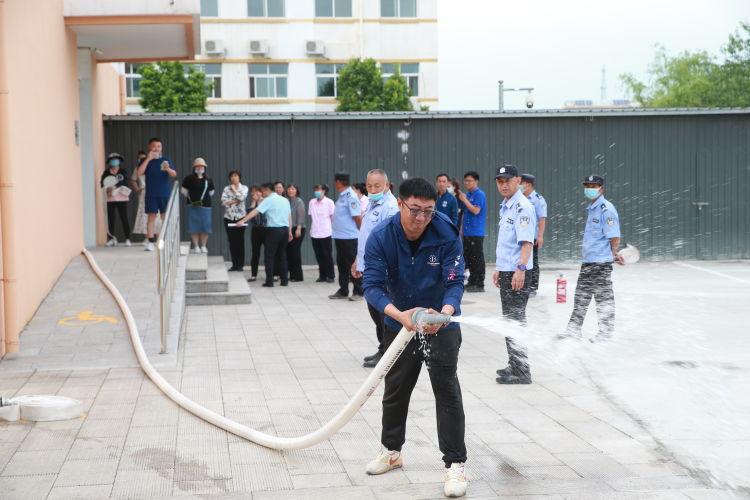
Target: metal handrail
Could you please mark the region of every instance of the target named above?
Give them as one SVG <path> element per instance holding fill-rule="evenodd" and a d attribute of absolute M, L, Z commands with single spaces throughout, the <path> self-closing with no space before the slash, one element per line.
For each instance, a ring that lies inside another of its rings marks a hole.
<path fill-rule="evenodd" d="M 179 193 L 179 182 L 175 180 L 170 195 L 166 212 L 156 244 L 157 272 L 157 285 L 160 301 L 160 326 L 161 354 L 167 353 L 166 340 L 169 331 L 171 304 L 175 287 L 177 262 L 179 258 L 180 238 L 179 239 L 180 224 Z"/>

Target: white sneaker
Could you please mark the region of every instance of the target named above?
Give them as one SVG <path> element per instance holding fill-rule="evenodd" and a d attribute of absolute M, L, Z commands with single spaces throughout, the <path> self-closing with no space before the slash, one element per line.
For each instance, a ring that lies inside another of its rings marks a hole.
<path fill-rule="evenodd" d="M 131 247 L 132 245 L 131 241 L 128 239 L 126 239 L 125 242 L 125 246 L 127 247 Z"/>
<path fill-rule="evenodd" d="M 191 253 L 196 254 L 200 254 L 201 252 L 200 248 L 199 247 L 195 247 L 191 249 Z"/>
<path fill-rule="evenodd" d="M 106 246 L 108 247 L 112 247 L 117 245 L 117 239 L 115 238 L 111 238 L 106 242 Z"/>
<path fill-rule="evenodd" d="M 383 449 L 381 450 L 376 458 L 367 464 L 366 470 L 367 474 L 374 475 L 380 475 L 396 468 L 402 467 L 403 463 L 401 453 L 398 451 L 394 451 Z"/>
<path fill-rule="evenodd" d="M 204 246 L 200 248 L 200 251 L 205 254 L 208 254 L 208 250 L 207 247 Z"/>
<path fill-rule="evenodd" d="M 450 468 L 446 469 L 444 487 L 444 495 L 447 497 L 460 497 L 466 495 L 467 483 L 465 475 L 463 463 L 453 463 Z"/>
<path fill-rule="evenodd" d="M 145 246 L 145 251 L 155 251 L 155 246 L 153 242 L 148 241 Z"/>

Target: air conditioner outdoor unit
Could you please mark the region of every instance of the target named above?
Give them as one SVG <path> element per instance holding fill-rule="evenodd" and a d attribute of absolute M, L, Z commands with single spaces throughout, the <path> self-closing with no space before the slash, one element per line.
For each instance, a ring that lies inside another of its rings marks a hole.
<path fill-rule="evenodd" d="M 206 40 L 204 44 L 205 54 L 208 55 L 225 55 L 226 51 L 222 40 Z"/>
<path fill-rule="evenodd" d="M 269 46 L 267 40 L 250 40 L 249 51 L 251 55 L 266 55 L 269 50 Z"/>
<path fill-rule="evenodd" d="M 306 51 L 307 55 L 316 56 L 323 56 L 325 53 L 325 46 L 323 42 L 318 40 L 307 40 L 306 43 Z"/>

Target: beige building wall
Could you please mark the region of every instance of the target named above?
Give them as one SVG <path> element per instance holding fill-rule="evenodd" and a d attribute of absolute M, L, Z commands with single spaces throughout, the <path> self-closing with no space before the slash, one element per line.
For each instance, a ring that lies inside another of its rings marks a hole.
<path fill-rule="evenodd" d="M 6 1 L 0 1 L 0 72 L 5 73 L 0 91 L 5 91 L 0 104 L 0 135 L 5 135 L 0 142 L 0 214 L 2 225 L 3 303 L 3 340 L 0 344 L 0 354 L 18 351 L 19 334 L 71 259 L 81 251 L 83 243 L 82 183 L 80 147 L 76 144 L 76 124 L 79 120 L 79 91 L 76 70 L 77 51 L 75 34 L 64 25 L 63 0 Z M 101 173 L 104 154 L 101 113 L 119 113 L 120 103 L 118 77 L 107 63 L 94 71 L 95 152 L 100 159 L 95 168 Z"/>

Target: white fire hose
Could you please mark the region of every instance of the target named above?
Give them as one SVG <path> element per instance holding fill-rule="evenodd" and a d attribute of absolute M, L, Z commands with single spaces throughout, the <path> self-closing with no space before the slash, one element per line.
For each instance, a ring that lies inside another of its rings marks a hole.
<path fill-rule="evenodd" d="M 372 394 L 413 337 L 415 332 L 402 328 L 381 359 L 351 400 L 329 421 L 318 430 L 302 436 L 290 438 L 274 436 L 253 429 L 229 419 L 189 399 L 172 386 L 153 368 L 142 346 L 135 321 L 127 304 L 119 291 L 101 270 L 91 254 L 84 248 L 83 253 L 96 275 L 110 292 L 117 303 L 125 319 L 136 356 L 142 369 L 159 389 L 181 407 L 202 419 L 233 434 L 263 446 L 276 450 L 299 449 L 313 446 L 331 437 L 353 417 Z M 412 319 L 414 324 L 442 324 L 450 321 L 451 317 L 446 315 L 427 313 L 424 308 L 415 312 Z"/>

